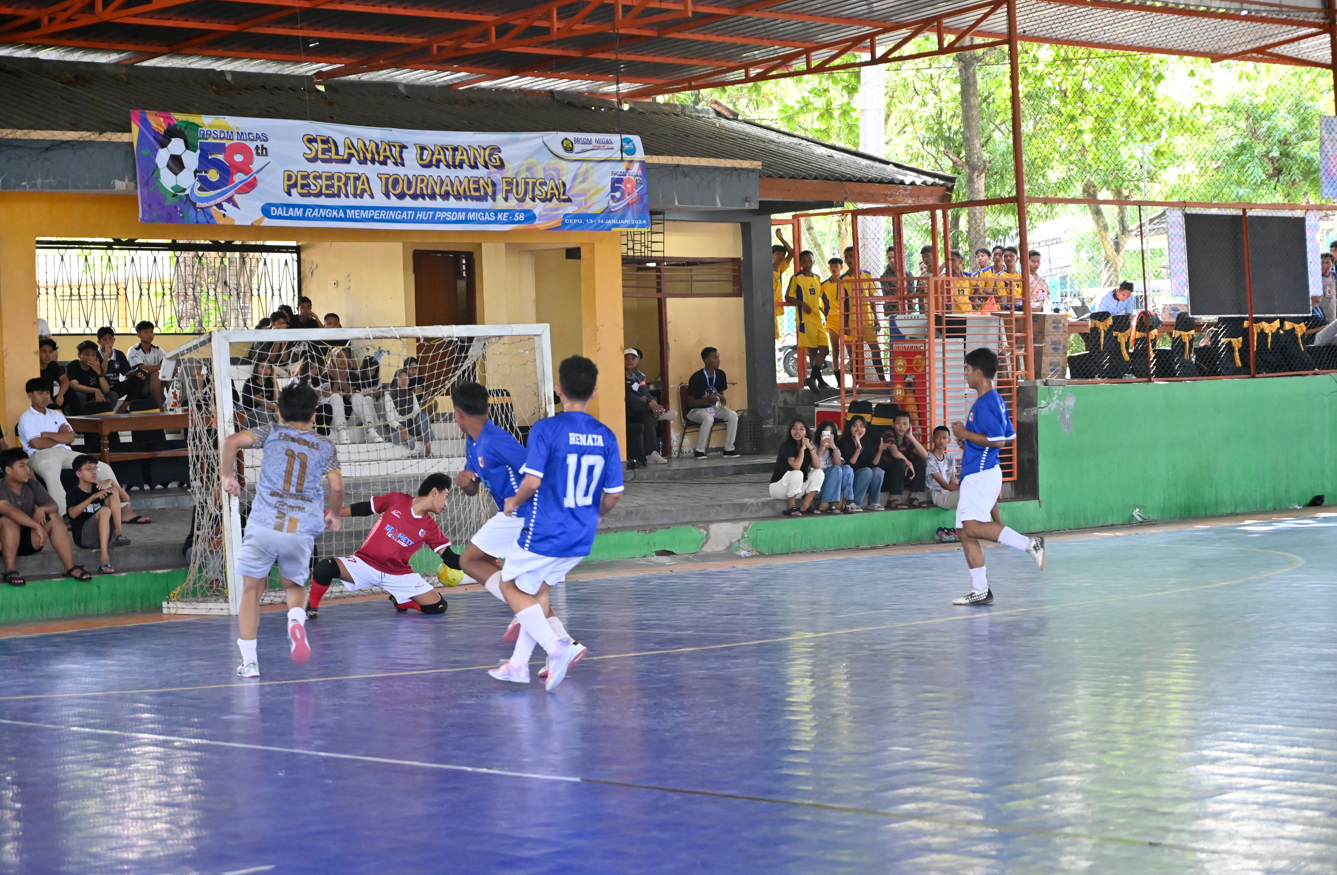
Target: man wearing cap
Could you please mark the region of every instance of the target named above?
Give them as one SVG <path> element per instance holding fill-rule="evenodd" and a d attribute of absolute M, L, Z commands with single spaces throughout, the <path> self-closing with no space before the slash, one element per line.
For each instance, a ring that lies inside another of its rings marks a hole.
<path fill-rule="evenodd" d="M 1104 312 L 1114 315 L 1131 315 L 1136 313 L 1139 309 L 1132 296 L 1134 287 L 1131 281 L 1122 281 L 1117 288 L 1109 291 L 1093 305 L 1091 312 L 1095 313 Z"/>
<path fill-rule="evenodd" d="M 671 421 L 676 418 L 676 413 L 660 405 L 650 392 L 646 375 L 638 369 L 643 355 L 639 348 L 629 347 L 624 350 L 625 383 L 626 393 L 628 458 L 643 466 L 648 463 L 667 464 L 666 460 L 658 450 L 657 423 L 661 421 Z"/>

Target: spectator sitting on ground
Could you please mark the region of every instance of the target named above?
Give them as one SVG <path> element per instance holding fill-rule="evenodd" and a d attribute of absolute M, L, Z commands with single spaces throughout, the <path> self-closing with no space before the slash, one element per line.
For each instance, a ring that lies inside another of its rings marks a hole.
<path fill-rule="evenodd" d="M 817 427 L 815 442 L 823 481 L 819 496 L 818 513 L 853 512 L 852 507 L 854 471 L 845 461 L 838 446 L 838 435 L 836 425 L 828 420 Z"/>
<path fill-rule="evenodd" d="M 719 367 L 721 357 L 715 347 L 706 347 L 700 352 L 704 367 L 690 376 L 688 383 L 688 410 L 683 418 L 701 425 L 693 456 L 698 460 L 705 460 L 714 422 L 724 420 L 726 427 L 724 458 L 735 458 L 741 456 L 734 447 L 739 417 L 734 411 L 728 408 L 724 394 L 728 387 L 727 376 Z"/>
<path fill-rule="evenodd" d="M 416 451 L 416 442 L 422 442 L 424 457 L 431 457 L 431 435 L 432 431 L 429 415 L 421 406 L 410 382 L 407 368 L 401 368 L 395 372 L 389 391 L 384 393 L 384 405 L 388 430 L 395 445 L 407 443 L 410 454 Z"/>
<path fill-rule="evenodd" d="M 240 398 L 240 410 L 244 430 L 257 428 L 274 420 L 279 412 L 276 400 L 277 394 L 273 377 L 273 368 L 266 362 L 258 362 L 253 365 L 252 372 L 242 387 Z"/>
<path fill-rule="evenodd" d="M 1131 281 L 1122 281 L 1118 287 L 1109 291 L 1092 306 L 1091 313 L 1097 313 L 1104 312 L 1113 315 L 1132 315 L 1138 311 L 1138 307 L 1132 296 L 1134 285 Z"/>
<path fill-rule="evenodd" d="M 78 346 L 78 358 L 67 365 L 66 372 L 69 382 L 69 389 L 72 394 L 70 407 L 73 414 L 77 415 L 85 405 L 94 402 L 107 402 L 114 405 L 119 397 L 110 387 L 108 382 L 102 373 L 101 364 L 98 354 L 98 345 L 92 341 L 84 340 Z"/>
<path fill-rule="evenodd" d="M 63 410 L 67 401 L 69 382 L 66 370 L 56 362 L 58 347 L 55 340 L 48 337 L 39 339 L 39 355 L 40 365 L 39 376 L 46 381 L 50 388 L 53 399 L 50 407 Z"/>
<path fill-rule="evenodd" d="M 120 510 L 122 503 L 128 501 L 128 494 L 111 480 L 99 482 L 97 459 L 87 455 L 78 455 L 70 467 L 76 478 L 66 488 L 67 517 L 70 522 L 70 535 L 75 545 L 87 549 L 99 548 L 101 564 L 98 570 L 99 574 L 113 574 L 116 570 L 110 565 L 109 546 L 128 546 L 132 542 L 123 534 Z"/>
<path fill-rule="evenodd" d="M 25 463 L 43 482 L 54 486 L 53 494 L 60 517 L 66 513 L 65 496 L 59 478 L 61 470 L 70 468 L 75 455 L 70 446 L 75 439 L 75 434 L 64 414 L 50 407 L 50 393 L 46 382 L 39 377 L 28 381 L 25 387 L 31 406 L 18 420 L 18 433 L 25 453 Z M 122 522 L 146 524 L 151 520 L 134 514 L 127 503 L 122 506 Z M 98 462 L 98 480 L 112 480 L 119 488 L 119 482 L 110 466 L 103 462 Z"/>
<path fill-rule="evenodd" d="M 781 515 L 794 516 L 813 511 L 812 502 L 820 490 L 824 479 L 815 448 L 808 436 L 807 422 L 800 418 L 791 423 L 788 436 L 780 445 L 769 488 L 770 498 L 787 501 L 787 506 Z M 796 500 L 801 494 L 803 498 L 801 506 L 796 506 Z"/>
<path fill-rule="evenodd" d="M 909 493 L 907 507 L 918 508 L 926 506 L 917 495 L 924 487 L 925 460 L 929 452 L 913 437 L 911 419 L 907 411 L 898 411 L 893 418 L 893 427 L 882 435 L 884 455 L 881 464 L 886 473 L 887 507 L 893 509 L 900 507 L 900 497 L 904 491 Z"/>
<path fill-rule="evenodd" d="M 155 336 L 155 326 L 153 322 L 145 320 L 136 324 L 136 331 L 139 341 L 127 354 L 127 361 L 133 369 L 130 379 L 138 379 L 147 388 L 142 397 L 149 397 L 161 406 L 163 399 L 163 387 L 161 382 L 160 373 L 164 357 L 164 351 L 153 343 Z"/>
<path fill-rule="evenodd" d="M 656 464 L 668 464 L 658 448 L 658 421 L 671 421 L 676 418 L 676 412 L 661 406 L 650 391 L 646 375 L 638 369 L 643 356 L 639 348 L 629 347 L 624 349 L 625 395 L 627 426 L 627 446 L 628 458 L 641 465 L 652 462 Z"/>
<path fill-rule="evenodd" d="M 933 430 L 933 446 L 926 459 L 926 484 L 931 502 L 937 507 L 947 509 L 955 509 L 959 501 L 959 483 L 956 479 L 954 459 L 947 451 L 951 438 L 950 428 L 940 425 Z"/>
<path fill-rule="evenodd" d="M 838 444 L 844 462 L 853 469 L 853 482 L 850 501 L 845 506 L 854 512 L 862 512 L 865 498 L 873 500 L 870 510 L 879 511 L 885 509 L 879 500 L 885 473 L 880 466 L 883 450 L 881 443 L 864 443 L 867 433 L 867 423 L 863 416 L 855 415 L 847 422 L 844 434 Z"/>
<path fill-rule="evenodd" d="M 120 397 L 135 397 L 132 387 L 128 381 L 132 369 L 124 353 L 115 348 L 116 336 L 115 332 L 109 325 L 98 329 L 97 336 L 98 355 L 101 365 L 102 373 L 111 389 Z"/>
<path fill-rule="evenodd" d="M 290 326 L 294 328 L 313 329 L 322 327 L 321 320 L 314 315 L 310 298 L 302 295 L 298 300 L 298 313 L 290 319 Z"/>
<path fill-rule="evenodd" d="M 28 462 L 28 453 L 16 448 L 0 452 L 0 534 L 0 550 L 3 554 L 5 572 L 0 580 L 12 586 L 23 586 L 27 582 L 16 570 L 16 557 L 31 555 L 41 551 L 47 541 L 51 542 L 65 569 L 65 575 L 87 583 L 93 576 L 80 565 L 74 563 L 70 534 L 52 497 L 34 477 Z"/>

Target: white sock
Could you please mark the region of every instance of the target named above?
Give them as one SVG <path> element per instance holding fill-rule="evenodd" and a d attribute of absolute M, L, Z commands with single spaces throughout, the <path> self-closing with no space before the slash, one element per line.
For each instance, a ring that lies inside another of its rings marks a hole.
<path fill-rule="evenodd" d="M 505 603 L 505 599 L 501 592 L 500 586 L 501 580 L 501 571 L 499 570 L 488 578 L 484 585 L 486 590 Z"/>
<path fill-rule="evenodd" d="M 560 640 L 549 624 L 540 605 L 535 604 L 516 613 L 516 619 L 521 625 L 522 630 L 530 635 L 546 652 L 550 653 L 557 648 Z"/>
<path fill-rule="evenodd" d="M 569 643 L 574 640 L 565 629 L 563 624 L 559 617 L 555 615 L 547 618 L 548 623 L 558 638 Z"/>
<path fill-rule="evenodd" d="M 257 643 L 255 639 L 247 640 L 238 638 L 237 642 L 241 655 L 243 664 L 258 663 L 257 650 Z"/>
<path fill-rule="evenodd" d="M 535 639 L 522 629 L 517 639 L 513 653 L 510 659 L 510 663 L 516 666 L 524 666 L 529 662 L 536 644 Z"/>
<path fill-rule="evenodd" d="M 972 580 L 972 590 L 978 592 L 984 592 L 988 591 L 989 587 L 987 580 L 986 570 L 985 565 L 977 568 L 971 568 L 970 572 Z"/>
<path fill-rule="evenodd" d="M 287 615 L 289 624 L 294 623 L 304 626 L 307 618 L 305 608 L 294 607 L 289 609 Z"/>
<path fill-rule="evenodd" d="M 1008 527 L 1004 527 L 1001 532 L 998 539 L 998 543 L 1020 551 L 1025 551 L 1029 549 L 1031 542 L 1030 538 L 1019 533 Z"/>

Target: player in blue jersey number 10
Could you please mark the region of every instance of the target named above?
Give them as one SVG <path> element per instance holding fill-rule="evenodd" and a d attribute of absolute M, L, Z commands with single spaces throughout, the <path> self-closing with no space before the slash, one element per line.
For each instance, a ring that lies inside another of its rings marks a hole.
<path fill-rule="evenodd" d="M 562 639 L 546 617 L 543 605 L 548 589 L 563 582 L 567 574 L 590 552 L 599 520 L 615 506 L 623 489 L 621 454 L 613 432 L 585 411 L 597 390 L 597 366 L 587 358 L 573 355 L 560 364 L 558 393 L 565 412 L 536 422 L 529 434 L 527 459 L 520 470 L 524 477 L 515 493 L 504 500 L 503 511 L 507 516 L 523 516 L 526 522 L 501 571 L 500 591 L 514 613 L 520 628 L 513 655 L 489 674 L 501 681 L 529 683 L 528 663 L 536 643 L 548 653 L 546 689 L 551 691 L 561 683 L 570 667 L 586 654 L 585 646 Z"/>

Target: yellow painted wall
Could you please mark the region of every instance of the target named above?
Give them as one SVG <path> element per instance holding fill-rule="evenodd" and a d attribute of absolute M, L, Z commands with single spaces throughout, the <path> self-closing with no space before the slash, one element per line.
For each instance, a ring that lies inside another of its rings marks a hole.
<path fill-rule="evenodd" d="M 671 258 L 742 258 L 741 226 L 737 223 L 706 223 L 665 221 L 664 255 Z"/>
<path fill-rule="evenodd" d="M 555 306 L 569 319 L 574 312 L 578 329 L 576 350 L 594 359 L 603 373 L 621 373 L 622 322 L 619 232 L 514 230 L 509 232 L 427 231 L 333 228 L 302 229 L 259 225 L 182 225 L 140 224 L 136 195 L 0 192 L 0 322 L 3 425 L 10 428 L 28 404 L 22 385 L 37 372 L 36 238 L 49 237 L 264 241 L 299 241 L 312 260 L 307 291 L 319 313 L 338 311 L 347 325 L 413 322 L 412 248 L 471 249 L 479 254 L 480 307 L 485 322 L 529 321 L 536 318 L 539 277 L 537 256 L 520 255 L 538 247 L 582 247 L 583 259 L 575 264 L 576 281 L 551 285 L 562 298 Z M 604 398 L 592 409 L 622 440 L 626 431 L 621 391 Z M 66 340 L 60 340 L 64 359 Z"/>
<path fill-rule="evenodd" d="M 533 253 L 536 321 L 550 324 L 552 352 L 554 367 L 565 358 L 582 351 L 582 327 L 580 310 L 568 303 L 580 295 L 581 285 L 581 260 L 567 260 L 563 249 L 537 251 Z"/>

